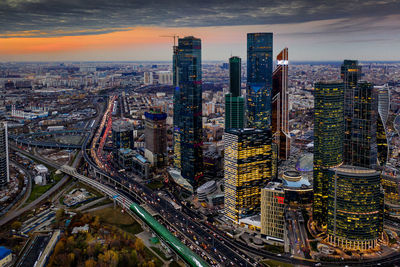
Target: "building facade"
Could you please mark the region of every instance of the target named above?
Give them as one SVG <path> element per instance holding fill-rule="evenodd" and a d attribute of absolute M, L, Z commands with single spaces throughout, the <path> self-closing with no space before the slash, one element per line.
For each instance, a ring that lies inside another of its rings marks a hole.
<path fill-rule="evenodd" d="M 260 211 L 260 204 L 261 190 L 271 179 L 271 134 L 269 130 L 261 129 L 247 129 L 234 129 L 228 130 L 225 134 L 224 180 L 225 196 L 225 215 L 232 221 L 237 222 L 241 219 L 255 214 Z"/>
<path fill-rule="evenodd" d="M 387 121 L 389 116 L 390 106 L 390 90 L 388 84 L 383 85 L 385 86 L 375 87 L 378 91 L 378 110 L 377 127 L 376 131 L 377 147 L 377 155 L 378 161 L 380 166 L 384 166 L 388 160 L 389 154 L 389 148 L 387 134 Z"/>
<path fill-rule="evenodd" d="M 354 108 L 355 91 L 357 87 L 358 82 L 361 77 L 361 67 L 359 65 L 357 60 L 344 60 L 344 61 L 341 67 L 341 77 L 343 81 L 344 85 L 344 112 L 345 128 L 343 146 L 344 144 L 344 164 L 352 164 L 352 123 Z"/>
<path fill-rule="evenodd" d="M 289 121 L 289 112 L 288 79 L 288 48 L 285 48 L 278 54 L 277 59 L 277 67 L 272 75 L 272 127 L 273 141 L 277 144 L 278 148 L 278 158 L 285 160 L 290 156 L 290 144 Z"/>
<path fill-rule="evenodd" d="M 334 82 L 319 82 L 315 84 L 314 89 L 314 160 L 313 187 L 314 191 L 313 212 L 313 220 L 320 225 L 326 225 L 327 213 L 328 188 L 329 176 L 328 172 L 329 168 L 341 165 L 343 161 L 343 145 L 344 123 L 343 109 L 344 105 L 344 87 L 342 82 L 332 81 Z"/>
<path fill-rule="evenodd" d="M 167 153 L 167 141 L 166 122 L 167 114 L 160 111 L 153 110 L 149 112 L 145 112 L 145 155 L 152 165 L 157 167 L 161 167 L 166 165 L 168 160 Z"/>
<path fill-rule="evenodd" d="M 244 128 L 244 99 L 241 95 L 241 59 L 238 57 L 231 57 L 229 60 L 230 85 L 230 92 L 225 95 L 225 129 L 233 129 Z"/>
<path fill-rule="evenodd" d="M 203 137 L 202 128 L 202 82 L 201 59 L 201 40 L 191 36 L 178 39 L 178 46 L 174 48 L 173 65 L 174 75 L 174 83 L 175 87 L 174 96 L 174 166 L 181 170 L 181 175 L 191 183 L 195 188 L 203 175 L 203 170 L 202 141 Z"/>
<path fill-rule="evenodd" d="M 378 239 L 381 238 L 383 230 L 383 192 L 381 188 L 380 177 L 380 172 L 378 171 L 361 167 L 342 165 L 341 167 L 333 168 L 329 170 L 331 178 L 329 182 L 328 214 L 327 241 L 333 245 L 342 248 L 350 250 L 358 250 L 362 251 L 371 249 L 375 249 L 378 245 Z"/>
<path fill-rule="evenodd" d="M 6 187 L 9 182 L 9 161 L 8 142 L 8 132 L 7 123 L 5 122 L 0 122 L 0 188 L 2 188 Z"/>
<path fill-rule="evenodd" d="M 125 120 L 116 120 L 112 122 L 112 139 L 113 147 L 116 151 L 117 150 L 121 148 L 127 148 L 134 149 L 133 124 Z"/>
<path fill-rule="evenodd" d="M 267 186 L 261 189 L 261 234 L 275 239 L 284 243 L 286 231 L 285 220 L 285 193 L 282 184 L 274 182 L 269 182 Z"/>
<path fill-rule="evenodd" d="M 247 124 L 249 128 L 270 129 L 271 123 L 271 104 L 272 82 L 272 72 L 273 66 L 272 62 L 273 42 L 273 33 L 247 33 L 247 93 L 246 97 L 247 107 Z"/>

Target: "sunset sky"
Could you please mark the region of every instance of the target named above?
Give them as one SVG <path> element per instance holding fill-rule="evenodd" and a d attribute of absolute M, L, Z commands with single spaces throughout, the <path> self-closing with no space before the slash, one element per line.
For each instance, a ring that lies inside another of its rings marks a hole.
<path fill-rule="evenodd" d="M 203 51 L 203 60 L 226 60 L 231 54 L 246 57 L 246 32 L 274 32 L 274 53 L 286 46 L 289 50 L 291 60 L 342 60 L 347 57 L 362 60 L 400 60 L 400 4 L 398 0 L 355 0 L 351 1 L 279 0 L 248 1 L 226 0 L 215 1 L 205 0 L 192 1 L 142 0 L 0 0 L 0 61 L 94 61 L 171 60 L 173 39 L 159 36 L 176 34 L 180 36 L 193 35 L 202 39 Z"/>

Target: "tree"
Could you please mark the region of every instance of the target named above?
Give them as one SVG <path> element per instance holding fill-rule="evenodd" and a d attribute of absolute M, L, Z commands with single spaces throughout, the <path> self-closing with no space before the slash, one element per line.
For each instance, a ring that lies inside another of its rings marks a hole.
<path fill-rule="evenodd" d="M 135 243 L 134 245 L 136 250 L 139 252 L 143 251 L 144 247 L 143 241 L 139 238 L 136 238 Z"/>
<path fill-rule="evenodd" d="M 92 259 L 89 259 L 85 261 L 85 267 L 94 267 L 98 264 L 97 263 L 96 261 Z"/>
<path fill-rule="evenodd" d="M 11 226 L 12 229 L 16 230 L 20 229 L 22 225 L 21 222 L 17 221 L 14 221 Z"/>
<path fill-rule="evenodd" d="M 56 213 L 56 221 L 59 223 L 61 221 L 65 214 L 65 210 L 61 208 L 57 210 Z"/>

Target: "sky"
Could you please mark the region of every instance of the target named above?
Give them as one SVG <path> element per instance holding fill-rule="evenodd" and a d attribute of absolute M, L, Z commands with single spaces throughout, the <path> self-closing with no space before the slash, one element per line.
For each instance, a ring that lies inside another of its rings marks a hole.
<path fill-rule="evenodd" d="M 185 36 L 192 35 L 202 39 L 202 60 L 227 60 L 232 54 L 246 59 L 246 34 L 250 32 L 274 32 L 274 56 L 285 47 L 289 47 L 289 59 L 296 61 L 323 61 L 348 59 L 369 60 L 400 61 L 400 0 L 330 0 L 326 1 L 314 0 L 249 0 L 245 1 L 233 0 L 96 0 L 0 0 L 0 61 L 166 61 L 171 60 L 173 40 L 172 35 Z"/>

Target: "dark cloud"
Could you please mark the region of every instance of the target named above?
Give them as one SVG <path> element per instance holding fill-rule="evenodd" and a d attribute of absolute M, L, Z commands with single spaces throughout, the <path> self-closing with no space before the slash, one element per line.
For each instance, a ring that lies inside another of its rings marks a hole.
<path fill-rule="evenodd" d="M 345 0 L 330 1 L 308 0 L 250 0 L 246 1 L 230 0 L 202 0 L 192 1 L 179 0 L 173 1 L 161 0 L 25 0 L 1 0 L 0 5 L 0 33 L 4 38 L 8 34 L 14 36 L 39 36 L 76 35 L 102 33 L 120 30 L 128 27 L 139 26 L 193 27 L 208 26 L 245 25 L 295 23 L 332 19 L 360 20 L 361 25 L 352 25 L 356 27 L 368 27 L 362 19 L 378 20 L 383 17 L 395 14 L 400 14 L 400 5 L 398 0 L 355 0 L 351 1 Z M 327 30 L 336 31 L 352 31 L 345 25 L 334 24 Z"/>

